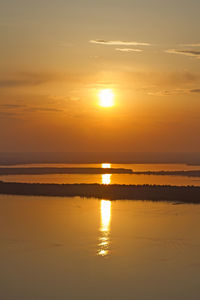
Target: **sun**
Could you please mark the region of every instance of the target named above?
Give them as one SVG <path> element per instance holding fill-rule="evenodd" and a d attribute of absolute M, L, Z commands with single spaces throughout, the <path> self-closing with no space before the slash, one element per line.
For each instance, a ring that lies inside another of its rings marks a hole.
<path fill-rule="evenodd" d="M 99 104 L 101 107 L 105 107 L 106 108 L 114 106 L 114 94 L 112 90 L 110 89 L 104 89 L 100 91 L 98 97 L 99 95 Z"/>

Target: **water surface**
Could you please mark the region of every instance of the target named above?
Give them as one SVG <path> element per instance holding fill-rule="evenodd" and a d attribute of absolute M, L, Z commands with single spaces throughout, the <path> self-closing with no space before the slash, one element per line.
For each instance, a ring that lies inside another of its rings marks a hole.
<path fill-rule="evenodd" d="M 115 184 L 147 184 L 166 185 L 170 185 L 185 186 L 189 185 L 200 186 L 200 178 L 194 177 L 177 176 L 167 175 L 164 176 L 160 175 L 150 175 L 122 174 L 79 174 L 42 174 L 40 175 L 12 175 L 0 176 L 0 180 L 12 182 L 42 183 L 54 183 L 63 184 L 82 183 Z M 85 168 L 92 167 L 100 168 L 98 167 L 109 168 L 109 167 L 116 168 L 122 168 L 131 169 L 134 171 L 162 171 L 195 170 L 199 170 L 200 166 L 192 166 L 181 164 L 106 164 L 39 164 L 19 165 L 15 167 L 87 167 Z"/>
<path fill-rule="evenodd" d="M 200 237 L 199 233 L 200 221 L 200 205 L 173 205 L 169 203 L 157 203 L 137 201 L 111 201 L 92 199 L 47 197 L 7 196 L 0 195 L 0 258 L 1 262 L 0 277 L 0 299 L 15 300 L 21 299 L 32 300 L 96 299 L 94 300 L 107 299 L 134 299 L 195 300 L 199 299 L 200 285 Z"/>

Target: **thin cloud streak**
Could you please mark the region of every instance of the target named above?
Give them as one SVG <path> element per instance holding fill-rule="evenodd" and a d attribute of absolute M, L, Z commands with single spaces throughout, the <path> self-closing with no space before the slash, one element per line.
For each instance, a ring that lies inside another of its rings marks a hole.
<path fill-rule="evenodd" d="M 114 50 L 122 52 L 143 52 L 143 50 L 139 49 L 125 48 L 117 48 Z"/>
<path fill-rule="evenodd" d="M 148 92 L 148 95 L 153 96 L 170 96 L 175 95 L 188 94 L 189 91 L 188 90 L 180 89 L 175 89 L 171 90 L 167 90 L 153 91 Z"/>
<path fill-rule="evenodd" d="M 200 93 L 200 89 L 193 89 L 189 91 L 192 93 Z"/>
<path fill-rule="evenodd" d="M 194 94 L 198 94 L 200 93 L 200 89 L 170 89 L 172 90 L 168 90 L 152 91 L 148 92 L 148 95 L 153 96 L 166 96 L 179 95 Z"/>
<path fill-rule="evenodd" d="M 25 110 L 28 112 L 64 112 L 64 110 L 55 108 L 41 107 L 30 107 Z"/>
<path fill-rule="evenodd" d="M 193 43 L 191 44 L 184 44 L 180 46 L 193 47 L 200 47 L 200 43 Z"/>
<path fill-rule="evenodd" d="M 7 88 L 20 87 L 31 86 L 35 86 L 47 83 L 55 80 L 55 76 L 54 74 L 42 73 L 20 73 L 8 78 L 0 78 L 0 88 Z"/>
<path fill-rule="evenodd" d="M 144 42 L 128 41 L 112 40 L 105 40 L 101 39 L 97 39 L 95 40 L 90 40 L 89 42 L 94 44 L 109 45 L 113 45 L 117 46 L 118 44 L 118 46 L 122 45 L 133 46 L 149 46 L 152 44 Z"/>
<path fill-rule="evenodd" d="M 10 109 L 22 108 L 26 107 L 26 105 L 14 104 L 1 104 L 0 106 L 0 110 L 1 108 Z"/>
<path fill-rule="evenodd" d="M 200 59 L 200 51 L 190 50 L 181 50 L 173 49 L 169 49 L 165 51 L 166 53 L 173 54 L 186 55 L 184 56 L 197 57 L 195 58 Z"/>

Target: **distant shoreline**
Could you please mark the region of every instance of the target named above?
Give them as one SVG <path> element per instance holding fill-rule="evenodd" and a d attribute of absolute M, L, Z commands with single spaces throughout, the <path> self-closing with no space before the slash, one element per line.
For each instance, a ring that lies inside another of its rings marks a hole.
<path fill-rule="evenodd" d="M 164 176 L 175 176 L 192 177 L 196 177 L 196 178 L 200 177 L 200 170 L 185 170 L 163 171 L 165 170 L 157 171 L 135 171 L 131 169 L 121 168 L 106 168 L 84 167 L 19 167 L 21 168 L 15 167 L 0 167 L 0 176 L 9 175 L 34 175 L 57 174 L 124 174 L 141 175 Z"/>
<path fill-rule="evenodd" d="M 181 170 L 177 170 L 179 171 L 133 171 L 133 174 L 138 175 L 145 175 L 168 176 L 175 176 L 192 177 L 200 177 L 200 170 L 185 170 L 187 171 Z"/>
<path fill-rule="evenodd" d="M 30 175 L 51 174 L 131 174 L 134 172 L 130 169 L 120 168 L 93 168 L 75 167 L 71 168 L 67 167 L 32 167 L 24 168 L 26 167 L 20 168 L 4 168 L 0 167 L 0 175 Z"/>
<path fill-rule="evenodd" d="M 90 184 L 46 184 L 28 183 L 24 183 L 6 182 L 0 181 L 0 194 L 19 195 L 42 196 L 49 196 L 72 197 L 78 196 L 88 198 L 95 198 L 111 200 L 140 200 L 161 201 L 165 201 L 187 203 L 193 203 L 200 204 L 200 187 L 191 186 L 187 186 L 147 185 L 112 185 Z"/>

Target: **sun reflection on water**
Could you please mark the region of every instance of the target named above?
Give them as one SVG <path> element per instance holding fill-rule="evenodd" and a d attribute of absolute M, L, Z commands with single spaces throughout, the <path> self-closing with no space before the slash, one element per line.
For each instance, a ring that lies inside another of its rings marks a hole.
<path fill-rule="evenodd" d="M 111 164 L 109 163 L 102 163 L 101 166 L 103 168 L 111 168 Z"/>
<path fill-rule="evenodd" d="M 97 254 L 100 256 L 106 256 L 109 254 L 110 250 L 110 232 L 111 214 L 111 201 L 105 200 L 101 200 L 101 206 L 100 210 L 101 214 L 100 236 L 99 239 L 98 250 Z"/>
<path fill-rule="evenodd" d="M 107 185 L 111 184 L 111 178 L 112 174 L 102 174 L 102 184 L 106 184 Z"/>

